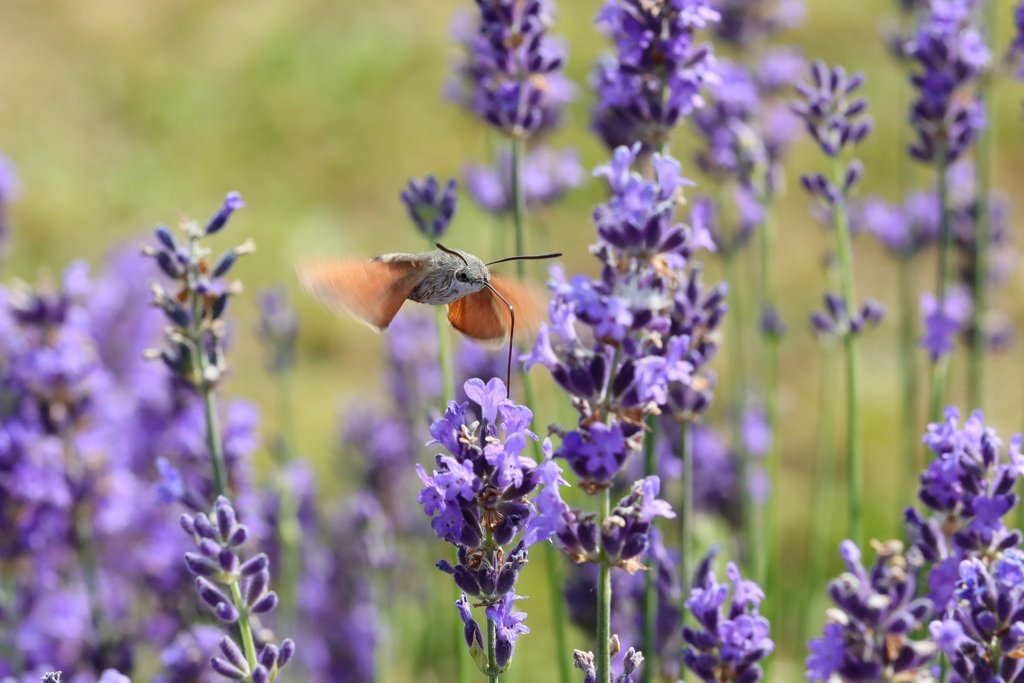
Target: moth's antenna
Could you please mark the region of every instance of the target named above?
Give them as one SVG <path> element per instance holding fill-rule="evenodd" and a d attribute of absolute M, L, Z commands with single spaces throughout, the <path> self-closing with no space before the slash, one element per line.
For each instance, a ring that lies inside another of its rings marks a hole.
<path fill-rule="evenodd" d="M 468 266 L 469 265 L 467 260 L 462 254 L 457 251 L 448 248 L 438 242 L 434 244 L 438 249 L 444 252 L 457 257 L 462 261 L 464 265 Z"/>
<path fill-rule="evenodd" d="M 556 253 L 548 253 L 536 255 L 526 255 L 506 257 L 491 261 L 485 264 L 488 266 L 511 261 L 524 260 L 541 260 L 561 257 L 562 253 L 558 252 Z"/>
<path fill-rule="evenodd" d="M 515 325 L 515 315 L 513 306 L 504 296 L 488 282 L 485 286 L 506 305 L 510 314 L 511 323 L 510 324 L 508 355 L 507 360 L 506 385 L 509 399 L 511 399 L 511 375 L 512 363 L 513 345 Z"/>

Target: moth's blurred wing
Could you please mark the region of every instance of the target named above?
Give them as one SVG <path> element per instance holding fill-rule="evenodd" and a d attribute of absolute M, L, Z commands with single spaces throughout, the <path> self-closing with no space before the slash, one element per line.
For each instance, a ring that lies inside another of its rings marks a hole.
<path fill-rule="evenodd" d="M 546 297 L 542 289 L 514 278 L 492 275 L 491 284 L 515 309 L 515 331 L 516 341 L 526 344 L 535 336 L 544 317 L 547 307 Z M 503 313 L 503 321 L 508 319 L 507 307 L 500 301 L 495 301 Z"/>
<path fill-rule="evenodd" d="M 506 304 L 489 289 L 485 289 L 466 296 L 448 305 L 448 318 L 453 327 L 472 339 L 486 346 L 499 347 L 508 338 L 511 327 L 511 315 Z M 531 288 L 515 279 L 492 275 L 491 286 L 513 307 L 515 314 L 515 340 L 526 344 L 540 326 L 541 314 L 544 309 L 542 296 Z"/>
<path fill-rule="evenodd" d="M 337 313 L 353 317 L 378 332 L 387 328 L 415 286 L 422 278 L 427 266 L 420 260 L 410 258 L 405 260 L 371 261 L 322 261 L 306 264 L 298 269 L 300 281 L 305 291 L 324 306 Z"/>

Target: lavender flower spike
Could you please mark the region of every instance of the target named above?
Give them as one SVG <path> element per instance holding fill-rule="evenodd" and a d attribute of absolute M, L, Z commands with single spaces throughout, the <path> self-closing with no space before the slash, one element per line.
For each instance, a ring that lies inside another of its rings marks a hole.
<path fill-rule="evenodd" d="M 222 496 L 217 499 L 211 514 L 181 515 L 181 528 L 194 539 L 197 552 L 185 552 L 185 566 L 195 577 L 196 592 L 207 608 L 224 624 L 238 624 L 239 642 L 226 634 L 219 643 L 220 654 L 213 657 L 210 664 L 217 673 L 234 680 L 269 683 L 277 679 L 278 672 L 294 656 L 295 644 L 291 639 L 285 639 L 279 646 L 266 641 L 257 652 L 250 617 L 274 611 L 278 602 L 278 595 L 269 589 L 270 576 L 268 555 L 261 553 L 243 561 L 237 550 L 251 538 L 248 527 L 238 522 L 235 509 L 228 499 Z"/>
<path fill-rule="evenodd" d="M 684 627 L 683 636 L 686 646 L 683 657 L 683 663 L 705 683 L 754 683 L 763 679 L 763 670 L 760 663 L 774 651 L 774 643 L 770 637 L 770 623 L 759 612 L 760 603 L 765 597 L 760 587 L 752 581 L 743 579 L 736 565 L 730 562 L 727 568 L 727 576 L 732 589 L 727 585 L 718 583 L 712 565 L 717 551 L 711 551 L 698 566 L 686 605 L 697 625 Z"/>
<path fill-rule="evenodd" d="M 410 180 L 408 186 L 401 193 L 401 198 L 406 207 L 410 217 L 422 235 L 432 242 L 442 238 L 447 231 L 456 209 L 456 183 L 454 179 L 449 179 L 442 189 L 435 176 L 429 175 L 421 181 L 414 179 Z"/>

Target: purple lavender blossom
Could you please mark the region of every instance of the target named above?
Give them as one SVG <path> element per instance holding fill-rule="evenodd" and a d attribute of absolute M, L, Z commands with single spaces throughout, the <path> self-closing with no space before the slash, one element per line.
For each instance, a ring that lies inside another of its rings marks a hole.
<path fill-rule="evenodd" d="M 862 565 L 860 551 L 852 541 L 844 541 L 839 549 L 847 570 L 829 585 L 829 594 L 834 604 L 821 637 L 809 641 L 810 654 L 806 661 L 806 677 L 812 681 L 828 681 L 837 676 L 844 680 L 910 680 L 930 666 L 938 648 L 927 640 L 915 640 L 915 631 L 923 626 L 934 610 L 930 599 L 916 597 L 917 575 L 922 560 L 919 553 L 912 551 L 904 554 L 901 542 L 875 543 L 876 561 L 869 571 Z"/>
<path fill-rule="evenodd" d="M 272 374 L 283 374 L 293 367 L 295 359 L 295 346 L 298 334 L 298 320 L 294 311 L 288 304 L 285 293 L 281 288 L 273 288 L 265 291 L 259 299 L 260 317 L 258 332 L 267 349 L 267 369 Z"/>
<path fill-rule="evenodd" d="M 994 557 L 965 559 L 960 564 L 954 604 L 942 620 L 933 621 L 928 628 L 932 637 L 951 662 L 953 673 L 949 680 L 955 683 L 966 683 L 970 681 L 1017 681 L 1024 673 L 1024 663 L 1020 656 L 1024 651 L 1024 554 L 1018 548 L 1009 548 Z"/>
<path fill-rule="evenodd" d="M 938 238 L 940 219 L 937 200 L 933 193 L 923 192 L 913 192 L 907 196 L 902 205 L 895 205 L 877 197 L 868 197 L 859 208 L 859 221 L 867 231 L 871 234 L 897 258 L 911 258 L 936 242 Z"/>
<path fill-rule="evenodd" d="M 609 148 L 640 143 L 648 150 L 656 149 L 664 143 L 677 123 L 703 104 L 701 92 L 705 84 L 714 78 L 712 71 L 714 61 L 709 44 L 697 43 L 696 33 L 717 21 L 720 17 L 708 0 L 671 0 L 666 2 L 650 3 L 633 0 L 607 0 L 597 19 L 599 25 L 615 44 L 616 54 L 600 61 L 593 77 L 593 86 L 598 94 L 598 103 L 592 113 L 592 127 Z"/>
<path fill-rule="evenodd" d="M 905 514 L 911 540 L 930 566 L 928 581 L 931 599 L 941 612 L 952 605 L 958 568 L 965 559 L 988 557 L 1021 543 L 1021 533 L 1006 527 L 1001 519 L 1018 504 L 1018 497 L 1014 491 L 1024 460 L 1020 453 L 1021 437 L 1016 435 L 1012 438 L 1007 458 L 1001 455 L 1003 444 L 993 429 L 985 425 L 983 415 L 977 410 L 961 426 L 959 412 L 951 407 L 946 409 L 943 422 L 930 424 L 924 442 L 935 456 L 920 477 L 921 486 L 918 497 L 931 513 L 928 517 L 909 507 Z"/>
<path fill-rule="evenodd" d="M 586 178 L 577 151 L 567 148 L 556 151 L 543 146 L 530 149 L 525 158 L 522 169 L 522 184 L 527 208 L 551 204 L 559 200 L 569 191 L 581 185 Z M 511 186 L 512 164 L 511 154 L 505 150 L 500 153 L 495 166 L 471 165 L 466 167 L 463 176 L 467 191 L 475 203 L 485 210 L 496 215 L 504 215 L 510 213 L 513 207 Z"/>
<path fill-rule="evenodd" d="M 952 289 L 940 303 L 933 294 L 926 292 L 921 296 L 921 305 L 925 331 L 920 343 L 929 353 L 933 362 L 951 353 L 954 347 L 955 336 L 964 329 L 970 319 L 973 306 L 970 296 L 963 288 L 957 287 Z"/>
<path fill-rule="evenodd" d="M 686 608 L 692 614 L 695 626 L 685 626 L 682 632 L 686 647 L 683 657 L 684 664 L 705 683 L 734 682 L 755 683 L 763 678 L 762 661 L 774 651 L 774 643 L 770 637 L 770 623 L 758 611 L 765 594 L 755 582 L 741 578 L 738 566 L 730 562 L 727 568 L 727 578 L 732 587 L 718 583 L 712 565 L 716 553 L 714 551 L 704 558 L 696 570 Z"/>
<path fill-rule="evenodd" d="M 723 285 L 705 292 L 697 266 L 680 278 L 668 274 L 684 270 L 695 248 L 696 230 L 674 220 L 674 208 L 682 188 L 688 184 L 674 159 L 653 154 L 654 179 L 645 178 L 633 169 L 641 149 L 617 148 L 611 163 L 595 172 L 607 178 L 612 191 L 610 199 L 593 211 L 599 239 L 594 251 L 604 264 L 600 280 L 578 276 L 567 282 L 557 277 L 552 281 L 553 299 L 550 308 L 550 324 L 543 327 L 532 352 L 522 357 L 528 368 L 538 363 L 548 369 L 557 383 L 572 395 L 580 418 L 577 430 L 561 432 L 562 442 L 555 456 L 564 458 L 587 487 L 602 487 L 612 480 L 642 443 L 639 415 L 671 402 L 674 412 L 699 412 L 707 407 L 710 382 L 694 373 L 701 371 L 717 350 L 716 330 L 725 311 Z"/>
<path fill-rule="evenodd" d="M 910 120 L 918 137 L 909 150 L 913 158 L 926 163 L 938 161 L 947 164 L 954 162 L 966 152 L 986 124 L 984 108 L 970 93 L 971 86 L 990 65 L 991 55 L 978 28 L 973 23 L 973 8 L 969 2 L 933 0 L 924 11 L 921 23 L 907 50 L 917 67 L 910 81 L 917 91 L 917 97 L 911 106 Z"/>
<path fill-rule="evenodd" d="M 826 293 L 824 297 L 824 311 L 813 311 L 810 317 L 813 328 L 820 335 L 842 338 L 848 334 L 856 336 L 868 325 L 874 327 L 880 324 L 886 311 L 882 305 L 871 299 L 867 300 L 857 312 L 851 315 L 842 296 L 830 293 Z"/>
<path fill-rule="evenodd" d="M 498 669 L 507 668 L 518 635 L 529 631 L 523 623 L 526 615 L 513 609 L 515 586 L 531 545 L 554 536 L 564 507 L 557 489 L 563 483 L 558 466 L 550 458 L 550 442 L 543 446 L 548 457 L 542 464 L 523 454 L 528 440 L 538 438 L 529 429 L 532 411 L 509 400 L 504 382 L 494 377 L 487 383 L 475 378 L 465 382 L 464 391 L 477 408 L 479 420 L 469 414 L 467 403 L 449 402 L 445 415 L 431 425 L 432 442 L 445 448 L 448 453 L 435 456 L 435 468 L 429 472 L 419 465 L 415 468 L 424 486 L 417 497 L 438 537 L 457 548 L 457 565 L 441 559 L 436 566 L 452 577 L 456 585 L 472 600 L 486 607 L 488 619 L 497 625 Z M 472 634 L 473 618 L 457 603 L 466 625 L 467 647 L 479 656 L 481 644 Z M 536 506 L 527 497 L 543 484 Z"/>
<path fill-rule="evenodd" d="M 821 60 L 811 63 L 811 81 L 798 83 L 795 88 L 800 99 L 791 105 L 791 110 L 804 122 L 806 130 L 825 155 L 836 158 L 844 149 L 853 147 L 861 143 L 869 133 L 872 127 L 871 119 L 866 116 L 867 100 L 856 96 L 866 79 L 860 72 L 849 77 L 842 66 L 827 67 Z M 817 196 L 830 203 L 835 203 L 841 196 L 845 196 L 860 179 L 856 164 L 849 164 L 843 188 L 837 187 L 822 176 L 803 176 L 802 181 L 804 186 L 813 196 Z"/>
<path fill-rule="evenodd" d="M 232 192 L 227 195 L 221 208 L 203 229 L 193 221 L 185 221 L 183 226 L 187 239 L 186 244 L 180 244 L 165 226 L 155 229 L 156 244 L 145 248 L 143 253 L 154 260 L 164 275 L 172 280 L 178 290 L 169 293 L 156 281 L 151 286 L 153 306 L 162 311 L 169 323 L 165 348 L 151 351 L 152 357 L 160 359 L 174 375 L 196 388 L 213 387 L 222 379 L 227 369 L 224 347 L 225 327 L 222 322 L 230 297 L 240 292 L 240 286 L 225 279 L 240 256 L 251 253 L 255 248 L 250 240 L 224 252 L 214 261 L 209 250 L 200 244 L 201 237 L 222 231 L 233 212 L 245 205 L 238 193 Z"/>
<path fill-rule="evenodd" d="M 450 96 L 474 114 L 505 134 L 520 137 L 538 135 L 558 125 L 565 105 L 574 99 L 575 89 L 563 73 L 565 50 L 563 44 L 547 35 L 553 16 L 552 5 L 542 0 L 532 0 L 526 3 L 509 0 L 475 0 L 480 15 L 472 21 L 459 17 L 455 38 L 465 49 L 465 56 L 456 69 L 456 77 L 448 86 Z"/>
<path fill-rule="evenodd" d="M 612 669 L 610 673 L 612 683 L 635 683 L 634 675 L 641 667 L 645 660 L 643 654 L 631 646 L 621 657 L 621 662 L 613 662 Z M 573 660 L 575 668 L 583 672 L 583 683 L 597 683 L 597 673 L 594 654 L 589 651 L 574 650 Z M 613 635 L 614 649 L 619 649 L 618 638 Z"/>
<path fill-rule="evenodd" d="M 195 577 L 196 592 L 208 609 L 225 625 L 239 624 L 240 643 L 226 634 L 219 642 L 219 653 L 211 658 L 210 665 L 218 673 L 230 679 L 270 682 L 276 680 L 279 669 L 287 664 L 295 653 L 295 643 L 287 638 L 278 646 L 266 641 L 256 653 L 251 628 L 251 615 L 263 615 L 274 610 L 278 603 L 278 595 L 269 589 L 270 578 L 269 560 L 266 554 L 259 554 L 242 561 L 237 549 L 246 544 L 250 537 L 248 527 L 238 522 L 235 510 L 230 501 L 223 496 L 218 498 L 210 515 L 199 513 L 195 515 L 182 514 L 180 523 L 184 531 L 194 539 L 198 552 L 186 552 L 184 556 L 186 566 Z"/>
<path fill-rule="evenodd" d="M 806 10 L 803 0 L 717 0 L 715 7 L 722 17 L 714 29 L 715 37 L 726 43 L 748 48 L 758 42 L 795 27 L 802 23 Z"/>
<path fill-rule="evenodd" d="M 6 255 L 10 238 L 9 209 L 11 203 L 17 199 L 20 194 L 21 187 L 13 165 L 6 157 L 0 154 L 0 260 Z"/>
<path fill-rule="evenodd" d="M 441 238 L 445 235 L 453 218 L 456 208 L 456 183 L 454 179 L 448 180 L 442 188 L 435 176 L 429 175 L 422 180 L 411 179 L 400 195 L 410 217 L 419 232 L 431 242 Z"/>

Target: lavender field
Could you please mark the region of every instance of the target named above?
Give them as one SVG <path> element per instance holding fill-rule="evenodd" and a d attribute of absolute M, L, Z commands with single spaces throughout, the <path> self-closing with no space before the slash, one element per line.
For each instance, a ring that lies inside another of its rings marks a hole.
<path fill-rule="evenodd" d="M 432 2 L 11 1 L 0 11 L 0 421 L 0 683 L 372 682 L 731 683 L 777 682 L 1024 683 L 1024 370 L 1020 216 L 1024 170 L 1024 2 L 1014 0 L 443 0 Z"/>

